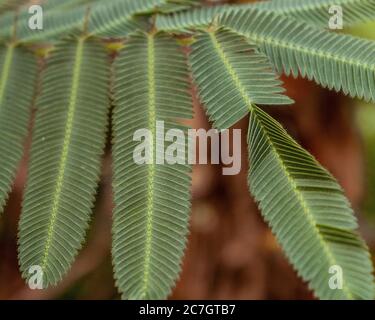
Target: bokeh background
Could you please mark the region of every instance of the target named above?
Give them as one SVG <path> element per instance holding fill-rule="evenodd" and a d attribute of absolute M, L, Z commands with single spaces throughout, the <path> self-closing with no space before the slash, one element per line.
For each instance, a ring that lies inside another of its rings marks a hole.
<path fill-rule="evenodd" d="M 304 282 L 297 277 L 261 216 L 247 188 L 246 118 L 235 126 L 242 129 L 242 172 L 235 176 L 222 176 L 220 165 L 195 165 L 193 171 L 191 230 L 181 277 L 170 299 L 314 299 Z M 283 77 L 288 95 L 297 102 L 291 107 L 266 109 L 284 125 L 295 139 L 308 150 L 339 180 L 352 204 L 359 219 L 362 233 L 375 257 L 375 106 L 366 104 L 323 89 L 309 81 Z M 46 290 L 31 291 L 25 285 L 18 270 L 17 255 L 17 228 L 21 207 L 22 194 L 27 173 L 27 157 L 31 138 L 26 142 L 26 151 L 7 205 L 0 219 L 0 299 L 119 299 L 113 280 L 110 249 L 111 245 L 112 200 L 111 179 L 111 160 L 108 148 L 103 164 L 103 170 L 91 227 L 88 233 L 86 243 L 76 260 L 71 271 L 57 287 Z M 210 128 L 209 123 L 197 99 L 194 100 L 195 116 L 191 125 L 195 128 Z M 369 23 L 344 31 L 375 40 L 375 23 Z"/>

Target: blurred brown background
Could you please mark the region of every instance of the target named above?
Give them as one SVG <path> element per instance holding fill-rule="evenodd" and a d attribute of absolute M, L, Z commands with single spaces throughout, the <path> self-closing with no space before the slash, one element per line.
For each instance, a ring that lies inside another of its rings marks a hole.
<path fill-rule="evenodd" d="M 246 138 L 247 118 L 235 126 L 243 130 L 242 172 L 236 176 L 223 176 L 219 165 L 196 165 L 193 172 L 191 231 L 180 281 L 172 294 L 171 299 L 313 299 L 312 295 L 290 266 L 273 236 L 263 221 L 247 188 L 247 165 Z M 291 107 L 272 108 L 266 109 L 282 123 L 295 138 L 308 150 L 338 179 L 352 203 L 360 222 L 361 231 L 375 256 L 375 200 L 375 171 L 373 167 L 375 160 L 375 106 L 367 106 L 337 94 L 322 89 L 307 80 L 283 78 L 289 95 L 297 102 Z M 108 299 L 119 298 L 113 282 L 110 250 L 111 242 L 112 197 L 111 182 L 111 160 L 108 151 L 104 160 L 102 177 L 93 218 L 86 245 L 79 255 L 71 271 L 58 287 L 41 291 L 32 291 L 27 289 L 20 277 L 17 261 L 17 225 L 19 218 L 22 195 L 27 172 L 27 153 L 20 166 L 16 181 L 6 208 L 0 219 L 0 299 Z M 209 128 L 209 124 L 196 98 L 195 105 L 195 116 L 192 126 L 196 128 Z M 375 39 L 375 29 L 371 24 L 354 29 L 355 33 Z"/>

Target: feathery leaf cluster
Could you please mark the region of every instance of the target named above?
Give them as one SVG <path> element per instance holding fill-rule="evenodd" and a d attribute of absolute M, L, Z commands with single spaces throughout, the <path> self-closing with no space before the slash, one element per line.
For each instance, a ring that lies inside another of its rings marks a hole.
<path fill-rule="evenodd" d="M 305 77 L 326 88 L 375 103 L 375 42 L 327 31 L 330 5 L 341 5 L 345 13 L 345 26 L 375 19 L 375 0 L 279 0 L 234 6 L 227 5 L 205 6 L 203 2 L 195 0 L 47 0 L 42 3 L 44 10 L 44 30 L 31 30 L 28 25 L 28 8 L 24 1 L 14 2 L 3 0 L 0 5 L 0 165 L 0 209 L 4 207 L 22 156 L 33 107 L 35 111 L 27 182 L 19 227 L 19 262 L 23 277 L 28 279 L 30 266 L 41 266 L 44 287 L 57 284 L 69 270 L 85 239 L 100 175 L 101 160 L 108 135 L 108 123 L 112 124 L 112 139 L 114 207 L 112 252 L 116 284 L 125 299 L 159 299 L 168 297 L 178 277 L 189 226 L 191 166 L 181 160 L 174 164 L 137 164 L 132 157 L 138 143 L 133 138 L 138 129 L 148 129 L 153 139 L 148 151 L 154 160 L 158 155 L 160 139 L 156 131 L 156 123 L 163 120 L 167 129 L 179 129 L 186 133 L 189 128 L 180 121 L 192 118 L 191 80 L 198 88 L 199 96 L 212 123 L 217 129 L 227 129 L 244 117 L 249 116 L 248 145 L 249 168 L 248 183 L 261 211 L 294 268 L 320 299 L 373 299 L 372 263 L 367 246 L 357 231 L 357 222 L 349 203 L 335 178 L 292 138 L 281 125 L 263 110 L 261 106 L 289 105 L 294 102 L 286 95 L 279 74 Z M 328 285 L 330 267 L 339 265 L 343 271 L 343 290 L 332 290 Z M 181 41 L 180 35 L 189 37 L 189 41 Z"/>

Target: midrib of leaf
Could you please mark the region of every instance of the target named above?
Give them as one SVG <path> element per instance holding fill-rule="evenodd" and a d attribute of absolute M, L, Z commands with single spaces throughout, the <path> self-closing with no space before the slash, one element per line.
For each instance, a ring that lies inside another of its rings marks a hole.
<path fill-rule="evenodd" d="M 306 48 L 299 45 L 288 43 L 285 41 L 281 41 L 269 36 L 270 37 L 261 36 L 252 32 L 248 33 L 242 33 L 239 31 L 233 30 L 239 32 L 259 45 L 260 44 L 267 44 L 291 50 L 300 52 L 306 55 L 312 55 L 324 59 L 328 59 L 337 61 L 343 64 L 347 64 L 367 69 L 375 72 L 375 65 L 372 65 L 351 59 L 346 59 L 336 54 L 336 55 L 332 53 L 328 54 L 324 53 L 322 50 L 318 50 L 311 48 Z"/>
<path fill-rule="evenodd" d="M 148 61 L 147 65 L 148 79 L 148 102 L 149 100 L 148 109 L 148 125 L 152 135 L 152 143 L 150 146 L 151 163 L 148 164 L 147 181 L 148 190 L 147 193 L 147 212 L 146 233 L 145 254 L 144 269 L 142 295 L 144 299 L 149 285 L 151 252 L 152 248 L 152 240 L 153 234 L 152 229 L 154 202 L 154 177 L 155 173 L 154 154 L 155 154 L 154 145 L 156 145 L 156 127 L 155 83 L 155 76 L 154 37 L 151 33 L 147 38 L 148 54 L 147 52 Z"/>
<path fill-rule="evenodd" d="M 215 49 L 222 61 L 236 86 L 242 97 L 246 103 L 247 107 L 248 105 L 250 109 L 252 112 L 252 103 L 246 89 L 242 84 L 235 70 L 234 70 L 221 45 L 217 39 L 214 32 L 208 32 L 209 35 L 212 43 Z"/>
<path fill-rule="evenodd" d="M 270 138 L 265 128 L 262 123 L 258 118 L 256 114 L 255 109 L 246 91 L 246 88 L 242 84 L 236 72 L 232 66 L 223 49 L 221 45 L 215 36 L 214 32 L 208 32 L 213 45 L 221 59 L 241 95 L 241 96 L 248 107 L 250 113 L 252 113 L 257 120 L 262 129 L 266 134 L 266 138 L 273 150 L 281 167 L 282 167 L 293 190 L 300 203 L 304 213 L 306 216 L 308 221 L 312 227 L 315 232 L 318 239 L 325 253 L 330 265 L 338 265 L 329 247 L 326 245 L 322 236 L 318 230 L 316 222 L 313 215 L 311 214 L 308 206 L 302 194 L 298 190 L 298 188 L 294 180 L 291 176 L 283 160 L 280 156 L 277 149 Z M 346 294 L 349 300 L 354 298 L 347 286 L 343 283 L 343 290 Z"/>
<path fill-rule="evenodd" d="M 331 266 L 338 264 L 335 258 L 330 249 L 326 244 L 317 226 L 317 224 L 312 213 L 311 213 L 308 205 L 301 192 L 299 192 L 298 187 L 294 179 L 290 174 L 284 162 L 279 153 L 277 148 L 270 137 L 267 130 L 259 119 L 255 112 L 253 111 L 252 114 L 256 119 L 265 134 L 267 140 L 273 151 L 276 156 L 276 158 L 283 170 L 289 182 L 292 187 L 293 192 L 298 199 L 301 205 L 303 211 L 306 216 L 308 221 L 315 233 L 321 246 L 324 251 L 327 258 Z M 342 289 L 350 300 L 355 299 L 347 286 L 345 281 L 343 281 Z M 252 106 L 254 111 L 256 109 Z"/>
<path fill-rule="evenodd" d="M 46 245 L 45 248 L 41 267 L 44 271 L 48 261 L 49 252 L 54 233 L 58 211 L 59 208 L 65 172 L 69 151 L 70 142 L 73 128 L 74 117 L 77 101 L 78 92 L 81 69 L 83 49 L 84 45 L 84 38 L 80 38 L 78 41 L 76 50 L 73 70 L 73 74 L 70 99 L 68 108 L 67 119 L 65 127 L 65 132 L 63 141 L 63 145 L 56 183 L 55 191 L 53 198 L 50 222 L 48 228 Z"/>
<path fill-rule="evenodd" d="M 15 45 L 13 44 L 8 44 L 6 52 L 5 57 L 0 80 L 0 110 L 3 103 L 8 78 L 10 73 L 10 69 L 12 64 L 13 56 Z"/>

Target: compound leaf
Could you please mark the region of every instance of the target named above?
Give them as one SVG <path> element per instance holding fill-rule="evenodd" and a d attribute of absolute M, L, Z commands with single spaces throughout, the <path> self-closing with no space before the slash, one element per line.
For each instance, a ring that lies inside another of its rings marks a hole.
<path fill-rule="evenodd" d="M 258 202 L 263 215 L 271 227 L 289 259 L 303 279 L 307 280 L 317 296 L 323 299 L 371 299 L 373 295 L 372 265 L 366 245 L 356 232 L 357 224 L 348 202 L 339 186 L 333 177 L 317 163 L 315 159 L 295 143 L 282 128 L 279 124 L 254 104 L 257 97 L 256 87 L 252 86 L 254 79 L 261 83 L 260 88 L 271 93 L 281 91 L 270 70 L 268 74 L 268 81 L 263 83 L 259 78 L 259 69 L 246 66 L 254 59 L 254 64 L 264 68 L 256 59 L 247 57 L 252 54 L 242 38 L 228 31 L 214 31 L 199 37 L 193 46 L 191 61 L 194 74 L 204 67 L 195 62 L 210 56 L 211 62 L 206 61 L 205 80 L 197 81 L 201 97 L 207 108 L 210 118 L 222 128 L 231 125 L 246 114 L 250 113 L 249 146 L 250 165 L 249 183 L 252 194 Z M 342 271 L 342 290 L 333 290 L 329 285 L 331 268 L 338 268 Z"/>

